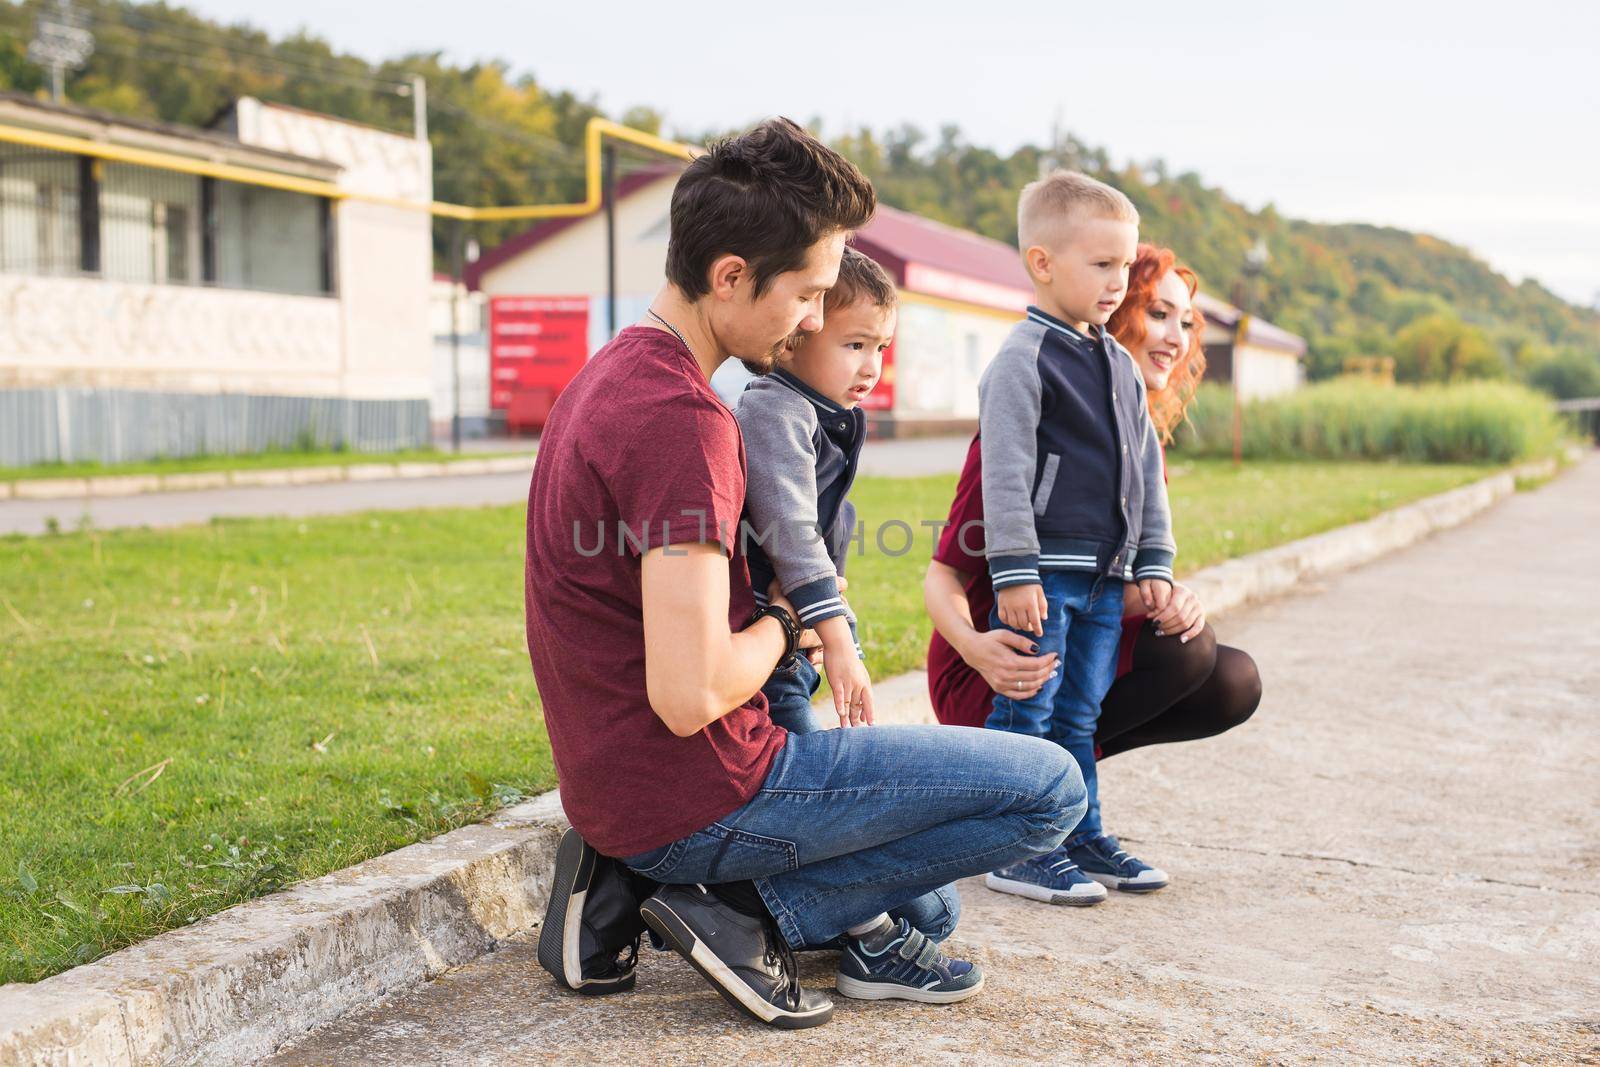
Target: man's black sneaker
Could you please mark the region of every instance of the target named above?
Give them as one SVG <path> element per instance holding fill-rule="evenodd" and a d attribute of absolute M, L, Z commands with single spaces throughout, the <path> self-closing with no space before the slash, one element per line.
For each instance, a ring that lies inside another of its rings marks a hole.
<path fill-rule="evenodd" d="M 559 845 L 552 888 L 538 944 L 538 961 L 564 987 L 586 995 L 604 995 L 633 989 L 638 948 L 645 929 L 638 910 L 639 900 L 653 888 L 653 883 L 645 883 L 618 861 L 601 855 L 573 829 L 567 829 Z"/>
<path fill-rule="evenodd" d="M 834 1005 L 821 993 L 801 989 L 794 955 L 770 917 L 755 917 L 736 910 L 701 885 L 663 886 L 639 907 L 644 922 L 670 946 L 687 959 L 728 1002 L 753 1019 L 778 1028 L 801 1029 L 830 1021 Z"/>
<path fill-rule="evenodd" d="M 902 999 L 935 1004 L 955 1003 L 977 994 L 984 986 L 984 977 L 977 965 L 945 957 L 939 945 L 901 919 L 874 937 L 847 938 L 840 958 L 836 984 L 839 993 L 853 999 Z"/>

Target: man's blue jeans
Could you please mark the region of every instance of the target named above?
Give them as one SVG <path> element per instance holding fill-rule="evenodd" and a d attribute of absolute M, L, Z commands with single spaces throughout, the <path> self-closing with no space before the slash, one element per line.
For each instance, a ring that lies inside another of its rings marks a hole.
<path fill-rule="evenodd" d="M 1081 770 L 1087 793 L 1087 810 L 1074 836 L 1101 833 L 1094 745 L 1094 736 L 1102 702 L 1115 677 L 1123 604 L 1124 582 L 1093 574 L 1073 571 L 1045 571 L 1041 576 L 1047 608 L 1043 637 L 1025 632 L 1036 644 L 1040 655 L 1056 652 L 1061 669 L 1031 698 L 1019 701 L 997 692 L 987 728 L 1043 738 L 1056 742 L 1070 752 Z M 990 618 L 991 628 L 1001 628 L 997 607 Z"/>
<path fill-rule="evenodd" d="M 787 941 L 794 947 L 823 945 L 847 930 L 887 911 L 908 918 L 928 935 L 948 936 L 955 920 L 954 881 L 1054 851 L 1083 814 L 1085 793 L 1078 767 L 1060 748 L 1037 739 L 969 728 L 938 726 L 877 726 L 792 734 L 778 753 L 758 794 L 734 812 L 685 838 L 624 860 L 629 867 L 656 881 L 675 884 L 753 881 Z"/>

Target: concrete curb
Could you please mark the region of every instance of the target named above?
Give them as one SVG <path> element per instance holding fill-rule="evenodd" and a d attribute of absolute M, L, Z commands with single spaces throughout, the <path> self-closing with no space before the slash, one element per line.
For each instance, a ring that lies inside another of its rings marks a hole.
<path fill-rule="evenodd" d="M 246 904 L 35 984 L 0 987 L 0 1063 L 24 1065 L 245 1064 L 266 1056 L 284 1041 L 396 989 L 420 982 L 485 953 L 498 942 L 541 921 L 558 837 L 564 825 L 556 793 L 502 811 L 498 816 Z"/>
<path fill-rule="evenodd" d="M 243 905 L 41 982 L 0 988 L 0 1063 L 33 1065 L 194 1063 L 243 1065 L 265 1056 L 288 1040 L 341 1015 L 481 955 L 502 939 L 534 927 L 542 917 L 556 842 L 566 823 L 554 791 L 478 823 Z M 1206 569 L 1186 578 L 1213 615 L 1287 590 L 1299 581 L 1348 569 L 1460 523 L 1514 492 L 1517 477 L 1547 478 L 1560 468 L 1552 461 L 1515 469 L 1385 513 L 1372 519 Z M 881 722 L 929 722 L 925 671 L 912 671 L 874 684 Z"/>
<path fill-rule="evenodd" d="M 28 479 L 0 483 L 0 499 L 58 499 L 118 497 L 157 492 L 190 491 L 231 487 L 267 487 L 402 478 L 428 478 L 448 476 L 472 476 L 507 473 L 532 473 L 532 456 L 522 454 L 442 462 L 367 463 L 319 466 L 176 473 L 172 474 L 113 475 L 84 478 Z"/>

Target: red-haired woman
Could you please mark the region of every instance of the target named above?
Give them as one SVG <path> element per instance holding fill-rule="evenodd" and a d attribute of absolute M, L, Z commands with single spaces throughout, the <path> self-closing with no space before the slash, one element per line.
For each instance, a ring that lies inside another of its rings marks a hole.
<path fill-rule="evenodd" d="M 1103 701 L 1095 737 L 1098 760 L 1145 745 L 1205 738 L 1223 732 L 1249 719 L 1260 701 L 1261 683 L 1255 664 L 1245 652 L 1218 644 L 1197 597 L 1182 584 L 1175 584 L 1170 603 L 1161 615 L 1146 617 L 1136 586 L 1128 583 L 1117 679 Z M 976 438 L 970 447 L 949 517 L 925 577 L 925 600 L 936 629 L 928 653 L 930 695 L 940 723 L 982 727 L 991 710 L 996 688 L 1023 700 L 1034 695 L 1057 667 L 1054 658 L 1031 655 L 1029 638 L 1005 629 L 987 629 L 995 601 L 984 554 L 980 451 Z M 1192 271 L 1176 264 L 1172 251 L 1141 244 L 1129 277 L 1127 296 L 1106 327 L 1133 356 L 1145 381 L 1151 417 L 1164 442 L 1169 442 L 1203 374 L 1202 317 L 1193 302 L 1198 283 Z M 1112 837 L 1104 836 L 1081 856 L 1073 849 L 1068 854 L 1091 879 L 1062 903 L 1093 904 L 1105 899 L 1105 886 L 1133 892 L 1156 890 L 1168 884 L 1166 874 L 1127 855 Z"/>

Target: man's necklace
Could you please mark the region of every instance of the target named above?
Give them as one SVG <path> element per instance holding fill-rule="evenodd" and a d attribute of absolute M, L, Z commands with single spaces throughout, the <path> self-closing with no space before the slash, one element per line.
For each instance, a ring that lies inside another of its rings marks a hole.
<path fill-rule="evenodd" d="M 690 352 L 691 356 L 695 355 L 693 349 L 679 330 L 652 309 L 647 309 L 648 314 L 668 329 Z"/>

